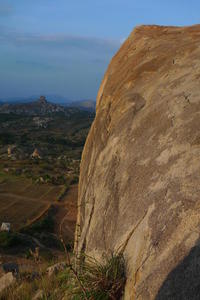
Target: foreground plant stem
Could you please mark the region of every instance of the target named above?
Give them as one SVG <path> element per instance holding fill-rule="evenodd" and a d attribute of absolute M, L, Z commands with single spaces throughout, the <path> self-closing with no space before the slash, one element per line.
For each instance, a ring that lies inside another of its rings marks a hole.
<path fill-rule="evenodd" d="M 85 300 L 89 300 L 89 298 L 87 296 L 86 290 L 81 281 L 78 275 L 78 272 L 74 269 L 72 264 L 71 261 L 70 255 L 68 251 L 64 242 L 63 238 L 61 237 L 60 239 L 62 244 L 64 248 L 65 253 L 67 258 L 67 265 L 74 275 L 84 295 Z"/>

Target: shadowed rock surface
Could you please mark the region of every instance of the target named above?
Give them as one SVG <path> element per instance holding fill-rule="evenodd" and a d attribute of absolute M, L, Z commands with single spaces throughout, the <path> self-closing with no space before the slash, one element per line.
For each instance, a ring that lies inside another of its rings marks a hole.
<path fill-rule="evenodd" d="M 192 293 L 187 294 L 187 286 L 181 278 L 191 278 L 188 257 L 199 239 L 200 231 L 200 79 L 200 25 L 196 26 L 179 28 L 175 27 L 142 26 L 135 29 L 112 60 L 101 85 L 97 99 L 97 111 L 95 120 L 89 134 L 82 157 L 79 191 L 79 207 L 75 247 L 77 252 L 83 251 L 98 258 L 105 252 L 112 251 L 123 252 L 127 263 L 127 280 L 124 299 L 192 299 L 197 299 L 198 295 L 191 298 Z M 197 290 L 195 286 L 199 285 L 199 269 L 191 282 L 193 286 L 190 290 Z M 198 251 L 193 252 L 193 266 L 200 263 Z M 183 262 L 185 267 L 179 267 Z"/>
<path fill-rule="evenodd" d="M 185 257 L 181 263 L 168 275 L 165 281 L 160 289 L 158 294 L 155 300 L 167 300 L 171 299 L 178 300 L 186 299 L 199 300 L 200 298 L 200 284 L 199 280 L 200 272 L 200 249 L 199 245 L 192 248 L 192 249 L 187 257 Z"/>

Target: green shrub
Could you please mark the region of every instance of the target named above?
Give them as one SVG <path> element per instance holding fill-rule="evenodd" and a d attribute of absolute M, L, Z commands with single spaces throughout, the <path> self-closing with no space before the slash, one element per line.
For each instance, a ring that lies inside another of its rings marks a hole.
<path fill-rule="evenodd" d="M 18 245 L 21 244 L 22 240 L 18 234 L 13 232 L 0 232 L 0 248 L 5 249 L 13 247 Z"/>
<path fill-rule="evenodd" d="M 54 221 L 53 217 L 49 214 L 47 214 L 41 219 L 32 224 L 21 229 L 21 232 L 26 234 L 30 234 L 31 235 L 35 233 L 49 232 L 53 232 L 54 228 Z"/>

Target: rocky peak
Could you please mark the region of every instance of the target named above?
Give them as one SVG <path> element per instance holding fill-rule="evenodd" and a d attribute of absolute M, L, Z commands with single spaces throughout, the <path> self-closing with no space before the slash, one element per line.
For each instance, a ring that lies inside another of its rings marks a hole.
<path fill-rule="evenodd" d="M 44 96 L 40 96 L 39 100 L 38 101 L 39 103 L 44 105 L 48 103 L 46 97 Z"/>

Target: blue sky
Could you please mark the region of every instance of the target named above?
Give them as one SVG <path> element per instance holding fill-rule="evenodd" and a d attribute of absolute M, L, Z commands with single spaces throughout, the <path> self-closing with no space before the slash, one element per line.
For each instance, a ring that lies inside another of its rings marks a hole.
<path fill-rule="evenodd" d="M 103 0 L 99 1 L 91 0 L 35 0 L 0 0 L 0 99 L 11 97 L 26 97 L 41 94 L 49 95 L 53 94 L 60 95 L 72 100 L 87 99 L 95 99 L 101 80 L 111 58 L 119 48 L 122 42 L 130 33 L 135 26 L 141 24 L 180 25 L 188 25 L 200 23 L 200 0 L 194 0 L 158 0 Z"/>

